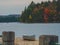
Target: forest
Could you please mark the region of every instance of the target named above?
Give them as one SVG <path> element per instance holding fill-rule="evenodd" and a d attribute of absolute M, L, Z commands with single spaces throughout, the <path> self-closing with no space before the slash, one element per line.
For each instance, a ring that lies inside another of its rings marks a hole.
<path fill-rule="evenodd" d="M 27 7 L 25 6 L 24 12 L 23 10 L 22 13 L 19 19 L 20 22 L 25 23 L 60 23 L 60 0 L 55 0 L 51 1 L 49 0 L 44 2 L 42 1 L 41 3 L 37 3 L 36 5 L 36 3 L 32 1 L 30 5 Z"/>

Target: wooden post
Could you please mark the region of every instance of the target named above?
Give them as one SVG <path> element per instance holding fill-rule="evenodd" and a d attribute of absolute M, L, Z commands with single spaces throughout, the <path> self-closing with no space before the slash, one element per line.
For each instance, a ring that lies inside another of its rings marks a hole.
<path fill-rule="evenodd" d="M 15 33 L 11 31 L 7 32 L 5 30 L 2 34 L 3 45 L 14 45 L 15 35 Z"/>

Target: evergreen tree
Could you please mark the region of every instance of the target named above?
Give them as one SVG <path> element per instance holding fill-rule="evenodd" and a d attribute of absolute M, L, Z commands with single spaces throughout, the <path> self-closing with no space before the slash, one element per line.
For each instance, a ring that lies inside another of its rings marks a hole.
<path fill-rule="evenodd" d="M 59 13 L 60 9 L 60 0 L 57 0 L 57 10 Z"/>

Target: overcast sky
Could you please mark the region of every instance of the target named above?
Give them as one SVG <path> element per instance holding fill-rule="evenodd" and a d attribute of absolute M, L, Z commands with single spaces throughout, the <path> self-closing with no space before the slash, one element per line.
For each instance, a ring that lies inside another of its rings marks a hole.
<path fill-rule="evenodd" d="M 32 1 L 36 2 L 35 3 L 39 2 L 40 3 L 42 1 L 49 1 L 47 0 L 0 0 L 0 15 L 3 14 L 8 14 L 6 15 L 11 14 L 21 14 L 21 13 L 24 9 L 24 7 L 29 5 L 31 2 Z"/>

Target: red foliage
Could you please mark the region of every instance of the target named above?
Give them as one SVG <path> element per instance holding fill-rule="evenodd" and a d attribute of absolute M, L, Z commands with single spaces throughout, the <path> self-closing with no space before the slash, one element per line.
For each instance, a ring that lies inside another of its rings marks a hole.
<path fill-rule="evenodd" d="M 45 8 L 44 10 L 44 14 L 48 15 L 50 11 L 49 8 Z"/>
<path fill-rule="evenodd" d="M 50 11 L 49 8 L 44 8 L 44 22 L 46 22 L 47 24 L 48 20 L 48 16 Z"/>
<path fill-rule="evenodd" d="M 44 22 L 46 22 L 47 24 L 48 20 L 48 16 L 46 15 L 44 15 Z"/>

